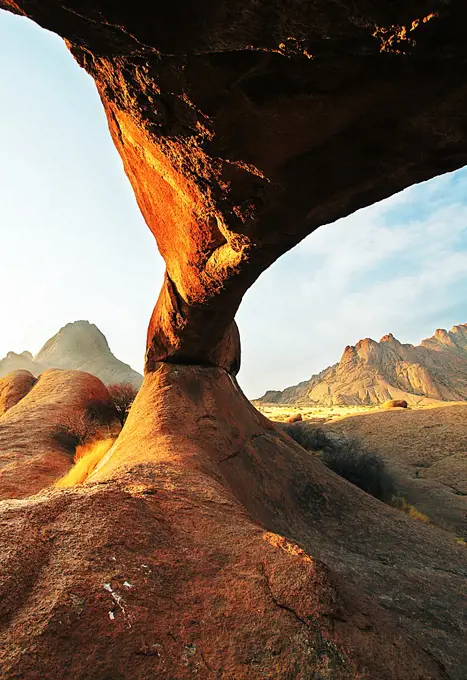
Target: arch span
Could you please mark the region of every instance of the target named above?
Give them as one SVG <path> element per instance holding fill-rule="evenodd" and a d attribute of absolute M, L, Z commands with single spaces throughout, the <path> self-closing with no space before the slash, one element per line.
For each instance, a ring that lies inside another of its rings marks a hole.
<path fill-rule="evenodd" d="M 295 0 L 216 0 L 157 3 L 92 0 L 0 0 L 0 6 L 25 15 L 62 36 L 78 61 L 95 79 L 115 142 L 143 214 L 166 261 L 166 278 L 149 326 L 145 381 L 120 438 L 82 489 L 47 494 L 28 505 L 0 508 L 8 517 L 2 537 L 2 573 L 27 573 L 27 590 L 13 577 L 0 600 L 8 624 L 1 629 L 4 677 L 59 677 L 65 663 L 73 678 L 124 679 L 214 677 L 228 680 L 369 678 L 376 680 L 461 679 L 466 664 L 461 626 L 462 563 L 466 551 L 439 530 L 417 525 L 340 479 L 264 419 L 242 395 L 235 381 L 241 355 L 234 317 L 244 293 L 264 269 L 314 229 L 414 183 L 467 164 L 466 6 L 463 0 Z M 19 547 L 16 526 L 25 527 Z"/>
<path fill-rule="evenodd" d="M 74 2 L 66 6 L 50 1 L 1 1 L 0 6 L 26 15 L 64 37 L 75 58 L 95 79 L 115 142 L 143 214 L 165 260 L 168 272 L 148 329 L 147 370 L 152 372 L 159 361 L 222 366 L 235 375 L 241 354 L 233 318 L 244 293 L 264 269 L 314 229 L 415 183 L 467 164 L 465 63 L 467 50 L 461 28 L 467 15 L 462 1 L 449 2 L 342 2 L 332 10 L 326 2 L 271 3 L 265 0 L 193 4 L 181 1 L 151 8 L 145 2 L 128 3 Z"/>

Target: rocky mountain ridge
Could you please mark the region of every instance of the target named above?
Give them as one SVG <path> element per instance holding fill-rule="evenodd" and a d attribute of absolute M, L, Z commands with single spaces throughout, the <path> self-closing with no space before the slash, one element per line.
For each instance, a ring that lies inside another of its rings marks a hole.
<path fill-rule="evenodd" d="M 264 402 L 277 403 L 317 403 L 330 406 L 335 405 L 378 404 L 390 399 L 406 399 L 409 404 L 426 403 L 430 401 L 467 401 L 467 323 L 454 326 L 450 331 L 443 329 L 436 330 L 433 336 L 424 340 L 418 346 L 401 343 L 390 333 L 377 342 L 369 338 L 362 339 L 354 346 L 346 346 L 340 361 L 307 380 L 281 391 L 268 391 L 259 399 Z"/>
<path fill-rule="evenodd" d="M 142 382 L 142 376 L 127 364 L 117 359 L 111 351 L 106 338 L 96 325 L 84 320 L 80 320 L 67 324 L 48 340 L 39 352 L 34 356 L 29 352 L 16 353 L 10 351 L 0 362 L 0 378 L 13 371 L 20 370 L 27 370 L 36 377 L 49 368 L 84 371 L 98 377 L 106 384 L 128 382 L 139 388 Z"/>

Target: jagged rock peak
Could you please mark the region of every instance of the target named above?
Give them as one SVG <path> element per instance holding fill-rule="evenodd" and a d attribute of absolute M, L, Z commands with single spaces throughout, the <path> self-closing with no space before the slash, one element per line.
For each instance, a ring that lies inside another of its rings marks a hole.
<path fill-rule="evenodd" d="M 399 340 L 397 338 L 396 339 L 392 333 L 389 333 L 381 337 L 380 342 L 380 343 L 387 342 L 393 342 L 399 344 L 401 344 Z"/>
<path fill-rule="evenodd" d="M 339 363 L 326 369 L 306 382 L 277 393 L 266 393 L 262 399 L 277 403 L 291 403 L 336 405 L 351 404 L 379 404 L 391 399 L 402 399 L 412 403 L 418 403 L 424 400 L 449 401 L 467 400 L 467 324 L 454 326 L 451 332 L 439 328 L 432 337 L 424 340 L 419 346 L 400 343 L 391 332 L 383 336 L 379 343 L 370 338 L 362 339 L 353 346 L 346 347 Z"/>

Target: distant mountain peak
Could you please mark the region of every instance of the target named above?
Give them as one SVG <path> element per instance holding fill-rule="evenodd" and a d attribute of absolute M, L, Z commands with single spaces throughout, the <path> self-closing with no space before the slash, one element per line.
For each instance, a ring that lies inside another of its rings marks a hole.
<path fill-rule="evenodd" d="M 447 401 L 467 400 L 467 324 L 459 324 L 448 331 L 444 329 L 437 329 L 432 337 L 423 340 L 419 346 L 400 343 L 391 332 L 383 336 L 379 343 L 370 338 L 365 338 L 357 342 L 355 346 L 347 345 L 338 364 L 329 367 L 309 380 L 281 391 L 269 391 L 260 400 L 276 403 L 293 403 L 334 405 L 357 404 L 378 404 L 390 399 L 404 399 L 411 403 L 419 403 L 426 400 Z"/>
<path fill-rule="evenodd" d="M 392 333 L 389 333 L 385 335 L 380 339 L 380 343 L 387 342 L 394 342 L 400 344 L 399 340 L 396 339 Z"/>
<path fill-rule="evenodd" d="M 18 354 L 10 351 L 0 363 L 0 377 L 13 370 L 25 369 L 37 376 L 48 368 L 56 368 L 85 371 L 98 377 L 106 384 L 125 382 L 131 382 L 136 388 L 142 384 L 142 376 L 126 364 L 117 359 L 111 351 L 105 336 L 96 325 L 86 320 L 79 320 L 65 325 L 52 337 L 47 341 L 34 358 L 29 351 Z"/>
<path fill-rule="evenodd" d="M 56 361 L 65 362 L 74 355 L 88 359 L 94 356 L 105 354 L 112 354 L 106 338 L 96 325 L 84 320 L 79 320 L 65 325 L 51 338 L 44 345 L 35 357 L 35 360 L 41 363 L 45 362 Z"/>

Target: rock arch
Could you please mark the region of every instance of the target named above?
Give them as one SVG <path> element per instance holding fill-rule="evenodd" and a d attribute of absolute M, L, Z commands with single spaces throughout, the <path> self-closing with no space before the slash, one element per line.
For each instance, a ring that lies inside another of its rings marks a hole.
<path fill-rule="evenodd" d="M 415 183 L 467 163 L 465 62 L 466 50 L 461 30 L 466 11 L 461 2 L 343 2 L 331 9 L 325 1 L 286 3 L 240 1 L 196 4 L 180 0 L 165 7 L 150 8 L 143 2 L 132 3 L 131 12 L 125 3 L 73 2 L 69 7 L 52 2 L 2 0 L 1 6 L 27 16 L 64 37 L 75 58 L 95 79 L 107 116 L 110 130 L 143 214 L 165 260 L 168 272 L 148 332 L 147 370 L 151 372 L 159 361 L 221 366 L 235 374 L 239 363 L 238 337 L 232 323 L 243 294 L 265 268 L 314 229 Z"/>
<path fill-rule="evenodd" d="M 462 582 L 450 540 L 440 535 L 433 555 L 427 527 L 419 527 L 341 480 L 280 433 L 245 400 L 234 379 L 240 364 L 240 345 L 234 317 L 245 291 L 272 262 L 319 226 L 436 174 L 455 169 L 467 163 L 466 7 L 462 0 L 358 1 L 175 0 L 169 3 L 33 0 L 0 0 L 0 7 L 27 16 L 63 37 L 77 60 L 95 79 L 107 116 L 110 130 L 143 214 L 165 260 L 167 274 L 149 326 L 145 382 L 120 438 L 83 489 L 50 492 L 34 503 L 26 519 L 20 506 L 2 508 L 10 518 L 2 545 L 15 545 L 15 525 L 25 527 L 21 550 L 2 550 L 3 573 L 26 570 L 30 592 L 42 592 L 41 603 L 13 585 L 0 599 L 8 625 L 2 629 L 5 677 L 58 677 L 66 657 L 73 678 L 217 677 L 222 678 L 372 678 L 379 680 L 460 677 L 463 667 L 459 612 Z M 25 655 L 24 621 L 37 621 L 41 646 Z M 429 610 L 430 654 L 423 649 L 427 629 L 425 609 Z M 420 563 L 431 568 L 420 590 Z M 68 646 L 73 637 L 81 642 L 80 654 Z M 98 636 L 109 622 L 115 625 L 102 641 Z M 68 562 L 75 548 L 79 554 L 80 565 Z M 55 580 L 46 580 L 46 565 L 52 565 Z M 149 552 L 154 577 L 146 573 Z M 96 579 L 107 579 L 98 594 Z M 116 608 L 104 609 L 112 597 Z"/>

